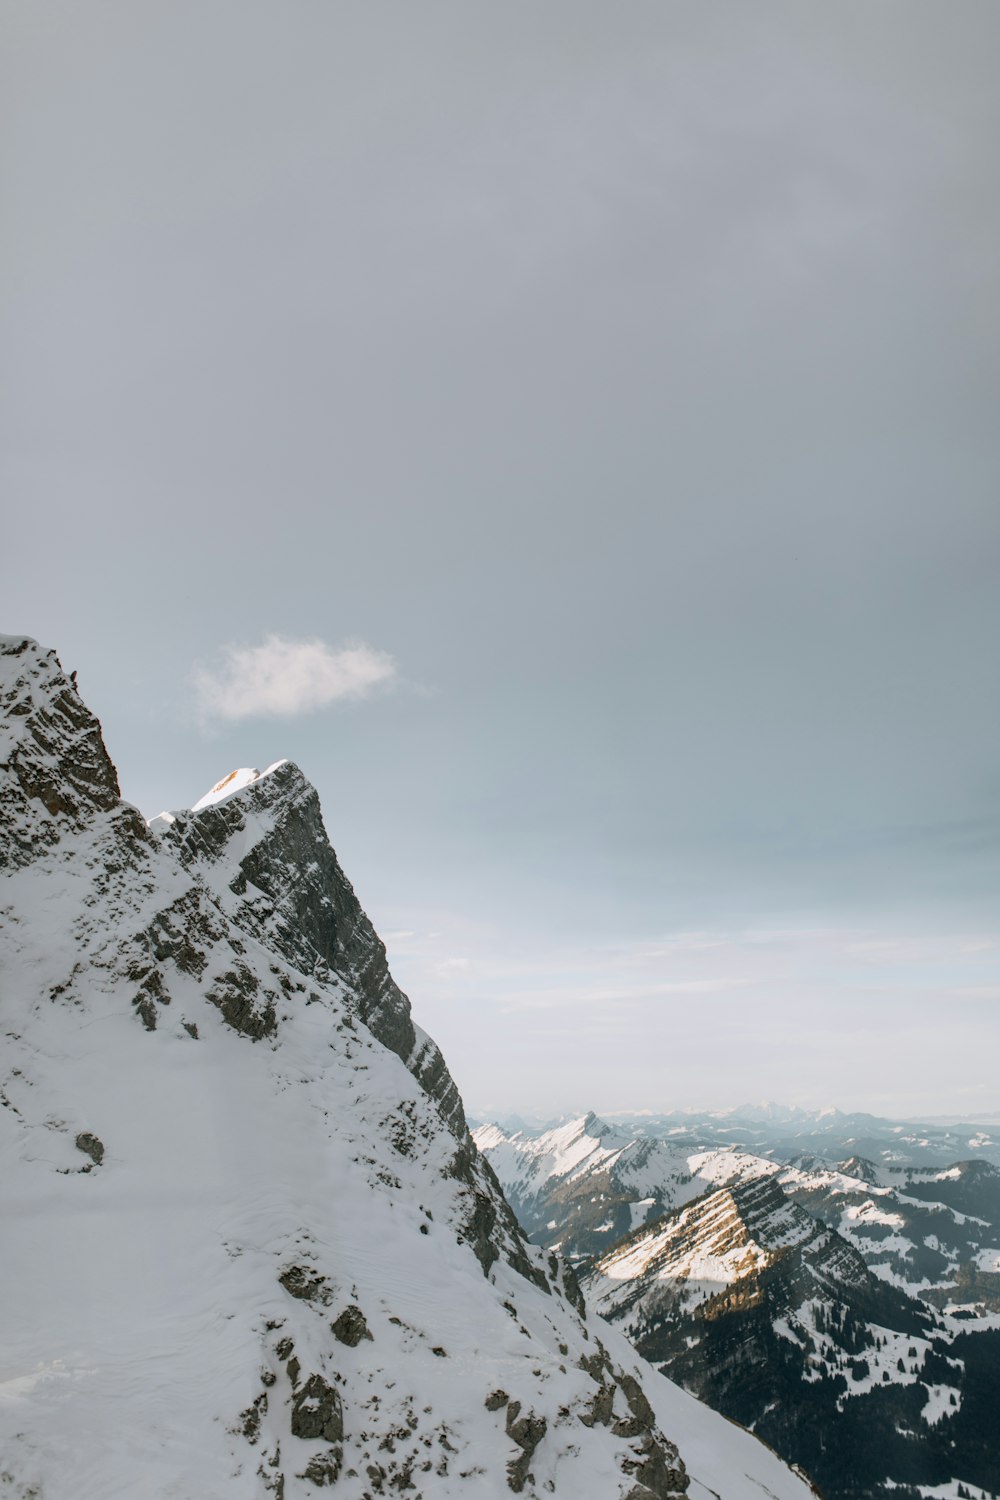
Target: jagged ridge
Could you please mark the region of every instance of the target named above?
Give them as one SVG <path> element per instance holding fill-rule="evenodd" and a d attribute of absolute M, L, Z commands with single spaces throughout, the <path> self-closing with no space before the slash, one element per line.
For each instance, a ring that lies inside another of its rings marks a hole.
<path fill-rule="evenodd" d="M 465 1136 L 464 1113 L 458 1091 L 434 1042 L 412 1024 L 409 1001 L 391 978 L 385 950 L 329 844 L 316 791 L 293 762 L 286 761 L 230 798 L 194 812 L 179 812 L 153 823 L 185 868 L 197 873 L 237 924 L 274 949 L 300 973 L 324 983 L 334 974 L 345 980 L 355 994 L 360 1018 L 417 1076 L 457 1135 Z"/>
<path fill-rule="evenodd" d="M 67 678 L 54 652 L 44 652 L 28 637 L 0 636 L 0 652 L 9 667 L 0 684 L 0 763 L 5 774 L 0 781 L 0 869 L 27 864 L 69 831 L 80 831 L 94 811 L 109 811 L 117 805 L 120 795 L 117 772 L 106 751 L 99 723 L 82 702 L 73 678 Z"/>

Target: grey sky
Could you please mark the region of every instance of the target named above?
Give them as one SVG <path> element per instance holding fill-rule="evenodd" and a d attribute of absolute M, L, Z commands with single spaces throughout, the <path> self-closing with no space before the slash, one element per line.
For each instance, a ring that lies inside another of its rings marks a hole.
<path fill-rule="evenodd" d="M 440 1039 L 472 1107 L 656 1107 L 757 1095 L 904 1109 L 995 1108 L 1000 1019 L 1000 707 L 995 668 L 1000 638 L 998 8 L 989 3 L 589 4 L 25 3 L 2 13 L 4 630 L 27 630 L 58 649 L 101 718 L 127 794 L 149 813 L 192 801 L 231 766 L 293 756 L 319 786 L 332 838 L 424 1022 Z M 203 720 L 195 675 L 222 671 L 226 646 L 256 647 L 270 634 L 390 654 L 398 675 L 377 693 L 292 717 Z"/>

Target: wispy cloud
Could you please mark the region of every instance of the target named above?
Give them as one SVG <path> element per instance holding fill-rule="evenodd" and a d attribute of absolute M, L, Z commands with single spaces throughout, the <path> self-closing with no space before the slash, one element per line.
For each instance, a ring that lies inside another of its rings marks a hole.
<path fill-rule="evenodd" d="M 292 639 L 271 633 L 257 646 L 227 645 L 222 652 L 219 666 L 196 665 L 192 674 L 199 710 L 203 718 L 233 721 L 256 717 L 289 717 L 311 712 L 338 701 L 360 699 L 394 682 L 397 668 L 391 655 L 358 641 L 333 648 L 320 639 Z"/>
<path fill-rule="evenodd" d="M 471 959 L 461 956 L 451 956 L 440 961 L 436 966 L 436 971 L 440 974 L 464 974 L 472 968 Z"/>

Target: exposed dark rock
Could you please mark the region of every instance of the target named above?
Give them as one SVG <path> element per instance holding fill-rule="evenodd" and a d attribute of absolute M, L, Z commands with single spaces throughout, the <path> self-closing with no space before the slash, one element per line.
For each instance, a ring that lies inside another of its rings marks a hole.
<path fill-rule="evenodd" d="M 408 1156 L 412 1153 L 418 1129 L 415 1107 L 412 1101 L 403 1101 L 396 1112 L 386 1117 L 382 1123 L 391 1144 L 400 1155 Z"/>
<path fill-rule="evenodd" d="M 345 1309 L 331 1325 L 331 1330 L 339 1341 L 349 1347 L 355 1347 L 364 1339 L 371 1340 L 373 1336 L 369 1330 L 363 1313 L 357 1306 L 351 1305 Z"/>
<path fill-rule="evenodd" d="M 614 1385 L 602 1385 L 593 1397 L 588 1410 L 580 1415 L 579 1419 L 583 1425 L 590 1427 L 597 1425 L 608 1426 L 612 1420 L 615 1390 Z"/>
<path fill-rule="evenodd" d="M 340 1446 L 332 1447 L 312 1457 L 300 1477 L 309 1480 L 317 1486 L 332 1485 L 338 1478 L 342 1467 L 343 1451 Z"/>
<path fill-rule="evenodd" d="M 272 997 L 266 996 L 262 1003 L 258 1003 L 259 981 L 249 968 L 239 965 L 216 979 L 205 997 L 221 1011 L 224 1019 L 232 1028 L 255 1041 L 274 1034 L 277 1027 L 277 1018 Z"/>
<path fill-rule="evenodd" d="M 220 933 L 220 925 L 212 920 L 202 911 L 198 892 L 190 891 L 158 914 L 147 931 L 151 953 L 158 965 L 170 960 L 181 972 L 200 979 L 207 962 L 204 950 Z"/>
<path fill-rule="evenodd" d="M 686 1493 L 689 1486 L 689 1479 L 674 1445 L 662 1438 L 649 1434 L 638 1444 L 639 1456 L 636 1461 L 625 1459 L 622 1464 L 623 1471 L 630 1474 L 639 1482 L 640 1489 L 631 1491 L 629 1500 L 646 1500 L 649 1495 L 658 1500 L 671 1500 Z"/>
<path fill-rule="evenodd" d="M 266 1393 L 262 1392 L 249 1407 L 240 1414 L 240 1430 L 242 1434 L 251 1444 L 255 1444 L 259 1437 L 262 1418 L 267 1409 L 268 1401 Z"/>
<path fill-rule="evenodd" d="M 303 1439 L 323 1438 L 332 1444 L 342 1441 L 344 1433 L 342 1405 L 339 1393 L 320 1375 L 316 1373 L 310 1375 L 292 1400 L 291 1427 L 292 1434 Z"/>
<path fill-rule="evenodd" d="M 325 1277 L 317 1273 L 307 1266 L 296 1264 L 282 1271 L 278 1278 L 280 1283 L 292 1297 L 309 1302 L 317 1302 L 327 1305 L 332 1299 L 332 1293 Z"/>
<path fill-rule="evenodd" d="M 18 662 L 17 674 L 0 693 L 0 716 L 6 720 L 9 736 L 8 758 L 0 768 L 10 773 L 0 778 L 0 868 L 13 868 L 29 864 L 66 833 L 80 831 L 96 812 L 110 812 L 118 806 L 120 794 L 116 770 L 105 748 L 99 722 L 80 699 L 74 681 L 64 673 L 57 656 L 27 637 L 0 638 L 0 655 Z"/>
<path fill-rule="evenodd" d="M 591 1355 L 582 1355 L 578 1362 L 578 1367 L 586 1372 L 592 1380 L 599 1384 L 603 1384 L 605 1369 L 611 1369 L 602 1345 L 599 1344 L 597 1350 Z"/>
<path fill-rule="evenodd" d="M 530 1262 L 524 1247 L 524 1235 L 507 1203 L 493 1170 L 467 1134 L 455 1153 L 449 1168 L 449 1175 L 466 1184 L 471 1190 L 471 1204 L 462 1226 L 462 1235 L 470 1244 L 486 1275 L 500 1256 L 499 1246 L 503 1246 L 508 1263 L 522 1275 L 547 1291 L 549 1287 L 543 1272 Z"/>
<path fill-rule="evenodd" d="M 520 1417 L 521 1402 L 511 1402 L 508 1407 L 506 1430 L 509 1437 L 523 1451 L 507 1464 L 507 1480 L 509 1488 L 516 1493 L 523 1491 L 532 1457 L 547 1431 L 546 1418 L 530 1413 Z"/>
<path fill-rule="evenodd" d="M 299 1477 L 309 1480 L 317 1486 L 331 1485 L 339 1478 L 343 1460 L 343 1449 L 339 1446 L 335 1446 L 313 1456 Z"/>
<path fill-rule="evenodd" d="M 157 1013 L 154 1003 L 147 997 L 141 994 L 133 1003 L 137 1013 L 147 1031 L 155 1031 L 157 1027 Z"/>
<path fill-rule="evenodd" d="M 632 1376 L 624 1372 L 618 1374 L 617 1379 L 630 1409 L 636 1419 L 647 1429 L 652 1429 L 655 1425 L 655 1414 L 638 1381 Z"/>
<path fill-rule="evenodd" d="M 91 1132 L 80 1132 L 75 1139 L 75 1145 L 80 1151 L 89 1156 L 94 1164 L 98 1166 L 102 1163 L 105 1152 L 105 1147 L 99 1138 Z"/>
<path fill-rule="evenodd" d="M 484 1404 L 487 1410 L 492 1412 L 498 1410 L 507 1405 L 509 1398 L 507 1393 L 502 1390 L 496 1390 L 487 1397 Z"/>
<path fill-rule="evenodd" d="M 586 1305 L 584 1295 L 575 1271 L 568 1261 L 560 1260 L 558 1264 L 561 1275 L 562 1287 L 566 1299 L 582 1318 L 586 1318 Z"/>
<path fill-rule="evenodd" d="M 270 1459 L 258 1466 L 257 1474 L 263 1484 L 264 1490 L 276 1500 L 284 1500 L 285 1490 L 285 1480 L 284 1475 L 277 1466 L 280 1462 L 280 1444 Z"/>
<path fill-rule="evenodd" d="M 611 1430 L 615 1436 L 630 1439 L 641 1436 L 648 1430 L 647 1425 L 633 1416 L 613 1422 Z"/>
<path fill-rule="evenodd" d="M 135 1009 L 147 1030 L 152 1031 L 156 1029 L 158 1020 L 157 1005 L 169 1005 L 170 997 L 161 974 L 158 969 L 151 964 L 142 964 L 132 960 L 127 967 L 128 977 L 140 980 L 140 987 L 132 1002 Z"/>

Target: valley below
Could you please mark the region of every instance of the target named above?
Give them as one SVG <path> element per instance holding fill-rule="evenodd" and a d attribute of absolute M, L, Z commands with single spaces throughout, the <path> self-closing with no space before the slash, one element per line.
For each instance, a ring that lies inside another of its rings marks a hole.
<path fill-rule="evenodd" d="M 995 1137 L 989 1126 L 921 1125 L 827 1112 L 815 1116 L 771 1106 L 715 1115 L 605 1121 L 592 1114 L 536 1131 L 483 1124 L 473 1132 L 532 1240 L 571 1259 L 591 1307 L 626 1333 L 637 1349 L 673 1380 L 760 1436 L 811 1477 L 830 1500 L 859 1500 L 865 1496 L 992 1496 L 1000 1487 L 1000 1186 Z M 976 1155 L 948 1163 L 949 1153 L 961 1148 Z"/>

